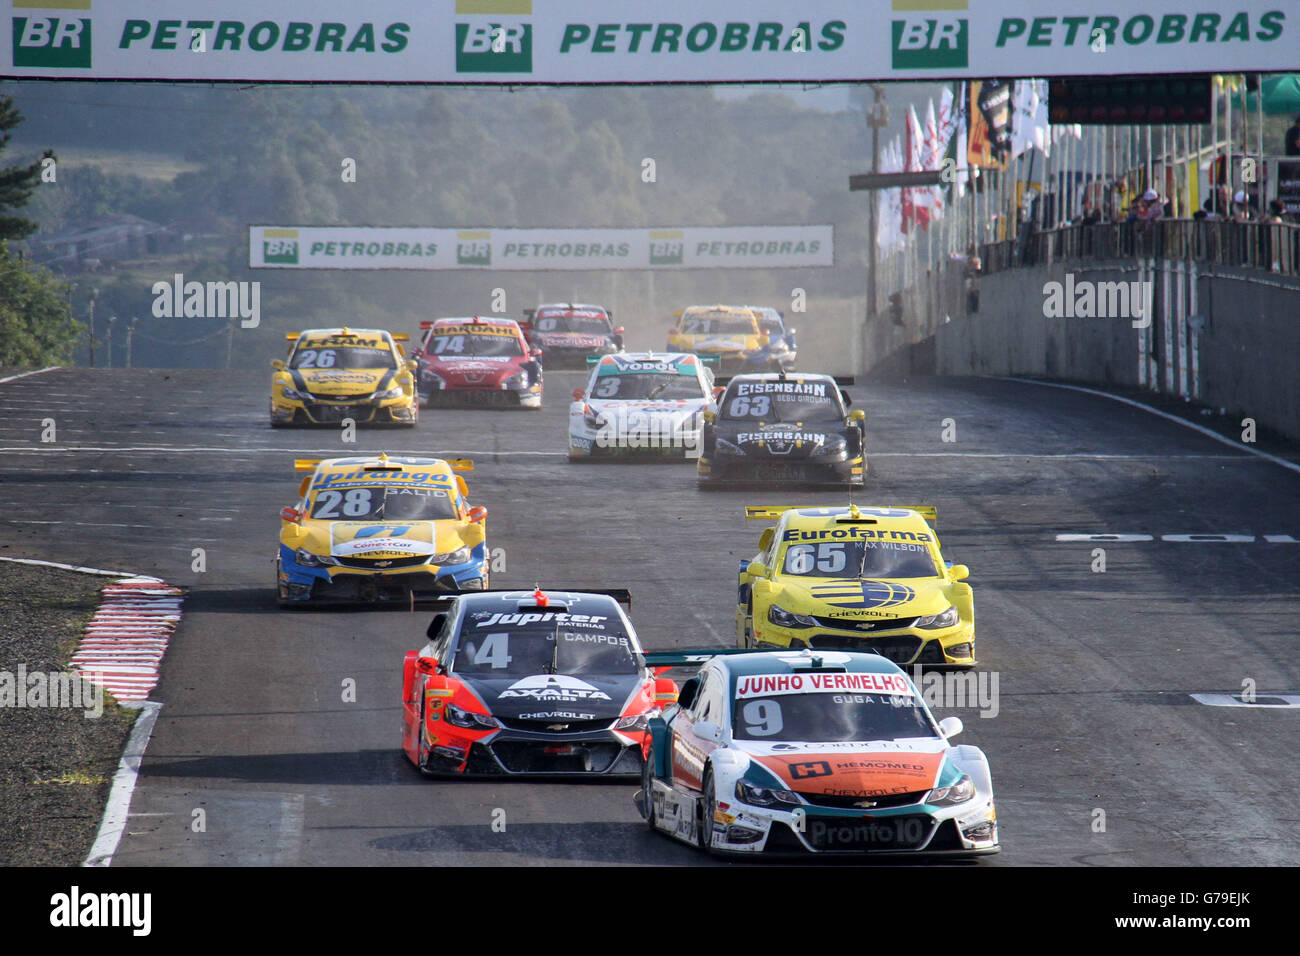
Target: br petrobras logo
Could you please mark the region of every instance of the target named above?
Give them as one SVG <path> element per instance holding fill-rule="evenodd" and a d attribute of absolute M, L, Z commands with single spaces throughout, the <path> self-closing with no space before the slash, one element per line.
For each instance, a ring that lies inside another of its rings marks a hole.
<path fill-rule="evenodd" d="M 896 70 L 951 69 L 966 68 L 969 64 L 969 20 L 954 14 L 967 11 L 969 0 L 892 0 L 892 10 L 903 17 L 891 21 L 892 41 L 892 68 Z"/>
<path fill-rule="evenodd" d="M 682 265 L 684 252 L 684 230 L 652 230 L 649 234 L 650 247 L 649 260 L 649 265 Z"/>
<path fill-rule="evenodd" d="M 299 265 L 299 230 L 295 228 L 267 228 L 262 231 L 263 249 L 263 263 L 270 265 Z"/>
<path fill-rule="evenodd" d="M 468 22 L 455 23 L 455 60 L 457 73 L 532 73 L 532 25 L 512 18 L 532 15 L 532 0 L 456 0 L 456 15 L 476 18 Z"/>
<path fill-rule="evenodd" d="M 14 67 L 61 68 L 88 69 L 92 67 L 92 23 L 90 19 L 69 15 L 69 11 L 90 10 L 92 0 L 12 0 L 15 13 L 12 19 L 12 53 Z M 46 15 L 40 11 L 59 11 L 57 15 Z M 30 14 L 21 15 L 16 11 L 34 11 Z"/>
<path fill-rule="evenodd" d="M 472 266 L 491 266 L 491 235 L 489 231 L 463 230 L 457 232 L 457 264 Z"/>
<path fill-rule="evenodd" d="M 866 580 L 857 582 L 849 581 L 815 585 L 810 589 L 814 597 L 834 607 L 849 608 L 866 608 L 889 607 L 907 603 L 915 598 L 916 592 L 912 588 L 887 581 Z"/>

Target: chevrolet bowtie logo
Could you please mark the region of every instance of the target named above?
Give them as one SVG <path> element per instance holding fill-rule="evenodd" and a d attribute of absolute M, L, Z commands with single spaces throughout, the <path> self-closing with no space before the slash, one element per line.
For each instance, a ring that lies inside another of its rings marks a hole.
<path fill-rule="evenodd" d="M 870 800 L 865 800 L 854 803 L 853 806 L 865 809 L 874 808 L 876 805 L 876 801 Z"/>

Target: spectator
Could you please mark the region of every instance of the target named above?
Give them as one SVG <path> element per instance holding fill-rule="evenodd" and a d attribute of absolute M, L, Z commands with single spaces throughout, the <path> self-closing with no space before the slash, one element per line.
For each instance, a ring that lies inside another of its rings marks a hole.
<path fill-rule="evenodd" d="M 1197 221 L 1202 221 L 1210 218 L 1210 214 L 1203 208 L 1197 210 L 1193 215 L 1193 219 Z M 1209 205 L 1208 199 L 1206 205 Z"/>
<path fill-rule="evenodd" d="M 1232 218 L 1236 221 L 1250 221 L 1252 217 L 1248 202 L 1248 198 L 1244 190 L 1237 190 L 1233 197 L 1233 207 Z"/>
<path fill-rule="evenodd" d="M 1222 218 L 1216 208 L 1216 199 L 1212 196 L 1205 200 L 1202 207 L 1194 218 L 1199 218 L 1213 220 Z"/>
<path fill-rule="evenodd" d="M 1286 211 L 1285 205 L 1280 199 L 1274 199 L 1269 202 L 1268 208 L 1269 212 L 1262 221 L 1267 224 L 1280 224 L 1285 222 L 1284 216 Z"/>
<path fill-rule="evenodd" d="M 1297 115 L 1291 127 L 1286 131 L 1285 138 L 1285 154 L 1289 156 L 1300 156 L 1300 115 Z"/>

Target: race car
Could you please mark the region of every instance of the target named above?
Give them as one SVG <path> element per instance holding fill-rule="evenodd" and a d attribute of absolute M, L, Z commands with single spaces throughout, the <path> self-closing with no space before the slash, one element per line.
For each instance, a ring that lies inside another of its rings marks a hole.
<path fill-rule="evenodd" d="M 524 310 L 525 321 L 520 324 L 533 347 L 541 349 L 543 363 L 553 369 L 560 368 L 585 369 L 588 356 L 600 356 L 623 351 L 624 328 L 612 326 L 612 312 L 600 305 L 573 303 L 552 303 Z"/>
<path fill-rule="evenodd" d="M 657 667 L 705 660 L 697 675 L 682 683 L 679 700 L 650 721 L 651 741 L 636 802 L 650 828 L 711 852 L 749 856 L 827 854 L 980 856 L 1000 851 L 990 768 L 979 748 L 949 743 L 964 727 L 957 716 L 936 721 L 914 683 L 895 664 L 875 654 L 810 651 L 788 652 L 720 652 L 704 651 L 647 652 L 647 661 Z"/>
<path fill-rule="evenodd" d="M 418 423 L 419 402 L 414 379 L 415 362 L 407 360 L 401 342 L 408 341 L 408 336 L 375 329 L 324 328 L 286 334 L 290 349 L 287 360 L 274 360 L 270 405 L 271 427 L 305 424 L 338 424 L 349 418 L 357 424 L 380 423 L 414 426 Z"/>
<path fill-rule="evenodd" d="M 777 522 L 760 536 L 758 555 L 740 564 L 736 618 L 737 640 L 740 647 L 873 651 L 897 663 L 968 668 L 975 667 L 973 590 L 964 580 L 970 575 L 967 565 L 949 566 L 943 558 L 934 524 L 938 519 L 933 507 L 748 507 L 747 519 Z"/>
<path fill-rule="evenodd" d="M 569 457 L 576 461 L 607 457 L 642 457 L 686 459 L 698 458 L 703 414 L 712 407 L 713 374 L 700 359 L 690 354 L 645 352 L 608 355 L 595 360 L 586 388 L 574 389 L 569 418 Z"/>
<path fill-rule="evenodd" d="M 769 346 L 769 338 L 761 331 L 757 317 L 749 307 L 716 306 L 692 306 L 674 313 L 677 318 L 676 326 L 670 330 L 667 342 L 667 351 L 688 352 L 717 359 L 721 374 L 731 374 L 743 370 L 750 356 Z"/>
<path fill-rule="evenodd" d="M 482 590 L 489 584 L 489 555 L 486 540 L 486 507 L 470 505 L 465 480 L 454 471 L 473 471 L 473 461 L 382 455 L 373 458 L 357 457 L 295 461 L 295 470 L 312 472 L 300 482 L 298 503 L 282 509 L 279 552 L 276 561 L 278 599 L 282 607 L 325 601 L 366 602 Z"/>
<path fill-rule="evenodd" d="M 736 481 L 771 481 L 812 483 L 832 483 L 860 487 L 865 484 L 865 413 L 861 410 L 848 411 L 850 399 L 829 375 L 799 373 L 753 373 L 731 379 L 714 412 L 705 413 L 701 453 L 697 463 L 697 479 L 701 489 Z"/>
<path fill-rule="evenodd" d="M 402 699 L 403 751 L 425 775 L 590 775 L 623 776 L 640 774 L 649 718 L 676 699 L 677 685 L 670 679 L 656 677 L 645 665 L 635 631 L 615 596 L 630 600 L 626 592 L 581 592 L 535 589 L 458 596 L 429 624 L 427 645 L 405 655 Z"/>
<path fill-rule="evenodd" d="M 539 350 L 529 346 L 518 323 L 510 319 L 473 317 L 445 318 L 419 323 L 424 335 L 419 349 L 413 353 L 419 368 L 419 392 L 426 407 L 458 405 L 529 408 L 541 408 L 543 395 L 543 377 Z"/>
<path fill-rule="evenodd" d="M 768 339 L 768 344 L 746 356 L 742 371 L 784 371 L 788 372 L 794 369 L 797 356 L 796 330 L 785 326 L 783 313 L 771 307 L 747 306 L 757 317 L 760 330 Z"/>

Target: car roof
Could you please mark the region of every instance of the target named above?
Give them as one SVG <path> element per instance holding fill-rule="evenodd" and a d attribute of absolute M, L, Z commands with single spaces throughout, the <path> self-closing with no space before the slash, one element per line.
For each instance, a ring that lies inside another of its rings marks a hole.
<path fill-rule="evenodd" d="M 737 382 L 780 381 L 796 383 L 814 382 L 827 383 L 838 393 L 838 387 L 832 375 L 820 373 L 794 372 L 783 373 L 775 372 L 762 372 L 760 373 L 744 373 L 733 376 L 729 384 L 733 384 Z"/>
<path fill-rule="evenodd" d="M 538 608 L 534 589 L 520 589 L 512 591 L 467 592 L 457 595 L 456 599 L 463 608 L 470 610 L 516 611 L 522 605 L 531 609 L 546 610 L 550 608 Z M 619 603 L 611 595 L 576 591 L 541 590 L 550 605 L 561 606 L 573 611 L 581 609 L 581 613 L 598 610 L 618 614 Z"/>
<path fill-rule="evenodd" d="M 452 481 L 452 470 L 450 464 L 444 459 L 409 456 L 388 456 L 359 456 L 321 460 L 315 470 L 315 476 L 330 475 L 341 475 L 367 471 L 377 480 L 381 480 L 385 475 L 414 469 L 437 474 L 444 474 Z"/>
<path fill-rule="evenodd" d="M 883 656 L 874 653 L 831 651 L 804 650 L 749 653 L 721 656 L 713 659 L 733 677 L 763 674 L 782 674 L 806 671 L 813 667 L 813 661 L 820 660 L 828 673 L 840 670 L 859 673 L 906 674 L 899 666 Z"/>
<path fill-rule="evenodd" d="M 379 336 L 388 342 L 392 342 L 392 336 L 389 331 L 381 329 L 345 327 L 335 327 L 331 328 L 318 328 L 302 330 L 298 335 L 297 342 L 301 343 L 304 339 L 327 338 L 332 338 L 344 336 L 367 337 Z"/>
<path fill-rule="evenodd" d="M 434 320 L 430 328 L 437 328 L 443 326 L 454 326 L 479 324 L 504 326 L 519 329 L 518 323 L 513 319 L 502 317 L 464 316 L 466 317 L 444 317 Z"/>
<path fill-rule="evenodd" d="M 566 311 L 587 310 L 598 311 L 604 313 L 607 311 L 604 306 L 596 304 L 586 303 L 571 303 L 557 302 L 538 305 L 535 311 L 539 312 L 543 310 L 562 310 Z"/>
<path fill-rule="evenodd" d="M 601 366 L 620 367 L 625 364 L 635 362 L 645 362 L 698 365 L 698 359 L 694 353 L 672 352 L 651 352 L 632 352 L 616 353 L 603 356 L 598 364 Z"/>
<path fill-rule="evenodd" d="M 716 305 L 692 305 L 683 310 L 683 316 L 687 313 L 697 313 L 701 312 L 710 313 L 719 313 L 740 315 L 747 313 L 752 316 L 755 314 L 751 308 L 747 306 L 735 306 L 718 304 Z"/>

